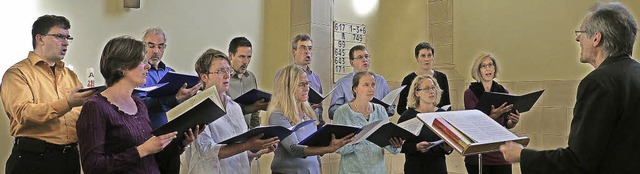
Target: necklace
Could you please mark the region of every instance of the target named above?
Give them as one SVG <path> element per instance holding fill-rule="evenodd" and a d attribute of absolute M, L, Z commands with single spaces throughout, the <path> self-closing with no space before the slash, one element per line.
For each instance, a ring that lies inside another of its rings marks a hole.
<path fill-rule="evenodd" d="M 368 102 L 367 102 L 365 106 L 364 107 L 366 108 L 358 107 L 358 106 L 355 102 L 351 103 L 353 104 L 354 110 L 355 112 L 363 114 L 366 117 L 373 112 L 373 110 L 370 106 Z"/>

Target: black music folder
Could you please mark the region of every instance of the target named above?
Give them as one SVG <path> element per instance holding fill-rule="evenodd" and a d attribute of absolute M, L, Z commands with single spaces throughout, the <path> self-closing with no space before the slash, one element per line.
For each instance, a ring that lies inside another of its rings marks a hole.
<path fill-rule="evenodd" d="M 294 132 L 301 128 L 305 127 L 315 122 L 317 120 L 308 120 L 300 123 L 290 128 L 286 128 L 281 126 L 274 125 L 264 126 L 260 126 L 252 129 L 244 133 L 228 139 L 223 141 L 217 144 L 239 144 L 243 143 L 253 137 L 262 133 L 265 133 L 260 139 L 268 139 L 274 137 L 278 137 L 279 140 L 283 140 Z"/>
<path fill-rule="evenodd" d="M 180 90 L 184 83 L 187 83 L 187 88 L 191 88 L 200 82 L 200 78 L 196 75 L 192 75 L 184 74 L 173 72 L 169 72 L 157 83 L 159 84 L 168 83 L 164 85 L 152 90 L 148 92 L 146 96 L 151 97 L 160 97 L 174 95 Z"/>
<path fill-rule="evenodd" d="M 263 99 L 267 102 L 271 101 L 270 100 L 272 95 L 270 93 L 257 89 L 253 89 L 249 91 L 234 99 L 235 102 L 244 105 L 248 105 L 252 104 L 261 99 Z"/>
<path fill-rule="evenodd" d="M 300 145 L 313 146 L 319 147 L 326 146 L 330 145 L 332 133 L 336 137 L 334 138 L 339 139 L 353 133 L 356 134 L 362 130 L 360 128 L 351 126 L 334 124 L 327 124 L 303 140 L 299 142 Z"/>
<path fill-rule="evenodd" d="M 82 92 L 90 90 L 96 90 L 98 92 L 104 91 L 107 87 L 106 85 L 98 85 L 100 86 L 88 87 L 79 89 L 78 92 Z"/>
<path fill-rule="evenodd" d="M 485 92 L 480 99 L 476 108 L 481 111 L 485 113 L 490 113 L 492 105 L 497 108 L 506 102 L 508 105 L 513 103 L 513 109 L 521 113 L 529 111 L 533 106 L 545 90 L 541 90 L 527 94 L 521 96 L 517 95 L 501 93 L 491 92 Z"/>
<path fill-rule="evenodd" d="M 335 90 L 337 86 L 335 86 L 332 90 L 325 94 L 321 94 L 311 87 L 308 93 L 309 97 L 308 102 L 312 104 L 316 104 L 320 103 L 325 99 Z"/>

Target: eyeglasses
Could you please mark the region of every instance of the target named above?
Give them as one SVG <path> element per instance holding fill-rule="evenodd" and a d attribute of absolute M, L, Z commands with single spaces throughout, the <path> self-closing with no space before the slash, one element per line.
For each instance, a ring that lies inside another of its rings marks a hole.
<path fill-rule="evenodd" d="M 310 82 L 302 82 L 298 83 L 297 87 L 303 89 L 301 88 L 309 87 L 310 86 Z"/>
<path fill-rule="evenodd" d="M 232 68 L 228 68 L 226 69 L 219 69 L 211 73 L 211 72 L 208 74 L 216 74 L 221 76 L 226 75 L 226 74 L 231 75 L 235 74 L 235 72 Z"/>
<path fill-rule="evenodd" d="M 74 39 L 74 38 L 69 35 L 61 34 L 43 34 L 43 36 L 52 36 L 60 40 L 65 40 L 70 41 Z"/>
<path fill-rule="evenodd" d="M 432 91 L 435 92 L 437 88 L 434 86 L 430 86 L 432 87 L 421 88 L 417 88 L 414 90 L 419 91 L 426 91 L 424 90 L 428 91 Z"/>
<path fill-rule="evenodd" d="M 362 55 L 360 56 L 354 57 L 354 60 L 363 59 L 370 59 L 370 55 L 367 54 L 363 56 Z"/>
<path fill-rule="evenodd" d="M 157 44 L 157 45 L 153 43 L 149 42 L 147 42 L 146 45 L 149 49 L 153 49 L 157 47 L 158 49 L 163 50 L 168 46 L 164 43 Z"/>
<path fill-rule="evenodd" d="M 493 68 L 496 66 L 492 63 L 488 63 L 490 64 L 480 64 L 480 68 L 482 69 L 483 68 Z"/>
<path fill-rule="evenodd" d="M 576 30 L 574 31 L 576 36 L 578 36 L 582 33 L 586 33 L 586 31 L 580 30 Z"/>

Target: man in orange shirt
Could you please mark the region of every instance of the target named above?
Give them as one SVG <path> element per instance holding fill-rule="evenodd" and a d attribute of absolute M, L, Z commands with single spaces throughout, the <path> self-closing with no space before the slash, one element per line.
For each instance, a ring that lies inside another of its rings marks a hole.
<path fill-rule="evenodd" d="M 34 50 L 29 53 L 28 57 L 9 68 L 4 75 L 0 89 L 0 94 L 4 107 L 9 119 L 11 135 L 15 137 L 12 152 L 7 162 L 5 173 L 9 174 L 18 173 L 53 173 L 76 174 L 80 173 L 80 164 L 77 146 L 76 122 L 82 105 L 97 91 L 93 90 L 78 92 L 82 85 L 77 76 L 73 71 L 65 67 L 62 61 L 67 51 L 67 47 L 73 38 L 69 35 L 70 23 L 64 16 L 45 15 L 40 17 L 34 22 L 32 30 L 32 42 Z"/>

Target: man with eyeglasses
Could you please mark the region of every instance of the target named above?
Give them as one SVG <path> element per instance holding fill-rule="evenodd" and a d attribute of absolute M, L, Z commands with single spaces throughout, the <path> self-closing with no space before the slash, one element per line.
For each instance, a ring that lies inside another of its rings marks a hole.
<path fill-rule="evenodd" d="M 192 146 L 187 149 L 184 154 L 182 173 L 194 174 L 209 173 L 219 173 L 224 174 L 229 173 L 246 174 L 250 174 L 250 160 L 261 155 L 272 152 L 276 149 L 279 142 L 278 138 L 274 137 L 266 139 L 261 139 L 262 135 L 255 136 L 244 142 L 237 144 L 220 144 L 220 142 L 246 132 L 248 128 L 240 105 L 232 100 L 226 93 L 231 87 L 230 80 L 234 72 L 230 66 L 228 58 L 225 54 L 218 50 L 214 49 L 208 49 L 198 59 L 195 64 L 195 69 L 205 89 L 215 87 L 219 93 L 222 102 L 226 108 L 226 114 L 219 119 L 209 124 L 204 129 Z"/>
<path fill-rule="evenodd" d="M 353 72 L 339 79 L 336 83 L 337 87 L 332 93 L 331 102 L 329 110 L 329 118 L 333 120 L 334 113 L 337 108 L 344 104 L 349 102 L 354 99 L 352 87 L 352 81 L 355 73 L 364 71 L 368 71 L 370 67 L 370 56 L 366 47 L 362 45 L 356 45 L 350 49 L 349 53 L 349 57 L 350 63 L 353 68 Z M 378 99 L 384 98 L 390 91 L 389 87 L 386 81 L 382 76 L 378 74 L 374 74 L 375 82 L 375 92 L 374 97 Z M 395 103 L 387 108 L 387 113 L 389 116 L 393 116 L 395 109 Z"/>
<path fill-rule="evenodd" d="M 235 72 L 230 79 L 230 89 L 225 93 L 234 99 L 253 89 L 257 89 L 257 81 L 255 75 L 247 69 L 252 58 L 252 44 L 246 37 L 235 37 L 230 41 L 228 51 L 231 63 L 231 66 Z M 250 129 L 260 125 L 259 110 L 266 110 L 269 102 L 262 99 L 250 105 L 241 105 L 241 106 L 246 122 Z"/>
<path fill-rule="evenodd" d="M 5 111 L 9 119 L 11 135 L 15 137 L 12 152 L 7 162 L 5 172 L 9 174 L 20 173 L 45 173 L 76 174 L 80 173 L 80 164 L 77 146 L 76 122 L 82 105 L 97 92 L 93 90 L 78 92 L 82 85 L 75 73 L 64 65 L 63 60 L 67 52 L 69 41 L 73 39 L 69 34 L 70 22 L 64 16 L 48 15 L 39 17 L 32 25 L 32 45 L 34 50 L 30 52 L 27 58 L 15 64 L 6 71 L 0 89 L 0 93 Z"/>
<path fill-rule="evenodd" d="M 140 87 L 145 87 L 157 85 L 160 80 L 169 72 L 175 72 L 172 68 L 166 66 L 162 60 L 165 50 L 167 46 L 166 41 L 166 36 L 162 29 L 158 28 L 150 28 L 144 31 L 143 40 L 147 47 L 145 57 L 151 66 L 148 72 L 145 84 Z M 177 93 L 175 96 L 155 97 L 148 97 L 145 92 L 141 92 L 135 93 L 144 101 L 146 106 L 148 109 L 148 113 L 152 128 L 155 129 L 167 123 L 168 122 L 166 112 L 192 96 L 200 89 L 201 84 L 198 84 L 188 89 L 186 82 Z M 168 159 L 158 165 L 163 173 L 179 173 L 180 159 L 177 157 L 172 159 Z M 176 141 L 183 141 L 181 140 L 173 140 Z"/>
<path fill-rule="evenodd" d="M 579 84 L 568 140 L 568 147 L 541 151 L 526 149 L 521 145 L 512 142 L 508 142 L 500 147 L 505 159 L 511 162 L 520 162 L 521 173 L 635 173 L 639 171 L 640 153 L 637 149 L 640 144 L 640 83 L 640 64 L 631 57 L 637 33 L 637 24 L 633 16 L 621 3 L 600 3 L 591 9 L 584 19 L 575 39 L 580 45 L 580 62 L 591 64 L 595 69 L 588 74 Z"/>

